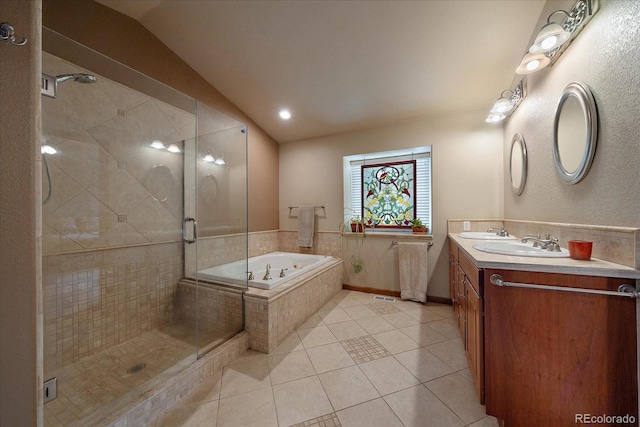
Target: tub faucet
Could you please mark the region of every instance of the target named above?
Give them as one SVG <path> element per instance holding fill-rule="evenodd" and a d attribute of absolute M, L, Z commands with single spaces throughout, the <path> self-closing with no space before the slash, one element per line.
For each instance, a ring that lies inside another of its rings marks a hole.
<path fill-rule="evenodd" d="M 269 264 L 267 264 L 266 268 L 266 272 L 263 278 L 263 280 L 271 280 L 272 278 L 270 274 L 271 265 Z"/>
<path fill-rule="evenodd" d="M 282 277 L 286 277 L 285 272 L 285 271 L 289 269 L 287 268 L 282 268 L 280 273 L 279 276 L 279 277 L 284 278 Z"/>
<path fill-rule="evenodd" d="M 249 271 L 248 274 L 248 280 L 254 280 L 254 275 L 252 271 Z"/>

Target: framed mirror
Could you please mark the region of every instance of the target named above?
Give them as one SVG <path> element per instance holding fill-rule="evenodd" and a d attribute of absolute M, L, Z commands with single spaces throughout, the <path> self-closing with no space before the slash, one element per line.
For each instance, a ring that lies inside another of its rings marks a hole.
<path fill-rule="evenodd" d="M 510 173 L 511 185 L 512 190 L 517 197 L 519 195 L 523 192 L 527 175 L 527 154 L 526 145 L 523 137 L 519 133 L 515 133 L 512 139 L 511 145 L 509 169 Z"/>
<path fill-rule="evenodd" d="M 598 118 L 595 100 L 589 88 L 579 83 L 571 83 L 565 89 L 557 105 L 554 124 L 553 147 L 553 154 L 556 169 L 561 179 L 566 183 L 575 184 L 582 180 L 587 174 L 595 155 L 598 130 Z"/>

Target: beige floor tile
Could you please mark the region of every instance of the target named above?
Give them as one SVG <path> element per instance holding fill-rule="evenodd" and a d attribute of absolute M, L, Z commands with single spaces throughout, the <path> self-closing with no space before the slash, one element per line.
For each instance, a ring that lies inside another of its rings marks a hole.
<path fill-rule="evenodd" d="M 311 316 L 310 317 L 307 321 L 302 324 L 298 329 L 307 329 L 325 325 L 320 316 L 316 313 Z"/>
<path fill-rule="evenodd" d="M 414 318 L 415 317 L 410 316 L 404 312 L 399 312 L 395 313 L 387 314 L 380 316 L 385 320 L 397 328 L 401 328 L 420 324 L 421 322 Z"/>
<path fill-rule="evenodd" d="M 448 338 L 444 336 L 437 332 L 426 324 L 422 323 L 422 324 L 401 328 L 400 330 L 412 339 L 422 346 L 426 346 L 437 343 L 442 342 L 447 340 Z"/>
<path fill-rule="evenodd" d="M 471 423 L 480 420 L 486 416 L 483 406 L 479 402 L 472 382 L 458 373 L 454 373 L 425 383 L 426 387 L 445 404 L 461 419 L 466 423 Z"/>
<path fill-rule="evenodd" d="M 394 393 L 384 397 L 385 400 L 406 427 L 417 427 L 442 426 L 453 427 L 466 425 L 451 410 L 423 385 L 421 385 Z"/>
<path fill-rule="evenodd" d="M 448 338 L 456 338 L 461 336 L 460 330 L 457 323 L 451 319 L 443 319 L 435 321 L 431 322 L 428 322 L 428 326 L 435 330 L 442 335 Z"/>
<path fill-rule="evenodd" d="M 335 300 L 335 296 L 334 299 L 328 302 L 322 307 L 318 310 L 318 312 L 325 311 L 329 311 L 337 307 L 338 305 L 336 301 Z"/>
<path fill-rule="evenodd" d="M 345 350 L 341 344 L 336 343 L 310 348 L 306 350 L 315 370 L 318 374 L 354 365 L 355 363 L 353 360 Z"/>
<path fill-rule="evenodd" d="M 250 361 L 254 361 L 259 360 L 266 359 L 267 355 L 266 354 L 252 349 L 248 349 L 242 353 L 239 357 L 229 363 L 229 366 L 237 364 L 241 364 Z"/>
<path fill-rule="evenodd" d="M 357 292 L 354 291 L 353 294 L 363 305 L 367 305 L 379 301 L 373 298 L 377 296 L 382 297 L 384 297 L 382 295 L 372 294 L 371 293 Z"/>
<path fill-rule="evenodd" d="M 362 303 L 358 297 L 357 295 L 351 294 L 344 298 L 339 301 L 338 304 L 341 308 L 349 307 L 353 306 L 362 305 Z"/>
<path fill-rule="evenodd" d="M 397 299 L 395 303 L 394 302 L 395 307 L 399 309 L 399 310 L 406 311 L 418 309 L 424 306 L 422 303 L 415 301 Z"/>
<path fill-rule="evenodd" d="M 334 335 L 338 340 L 338 341 L 342 341 L 358 337 L 367 335 L 367 333 L 359 324 L 352 320 L 353 321 L 342 322 L 328 325 L 329 328 Z"/>
<path fill-rule="evenodd" d="M 252 426 L 259 427 L 278 427 L 278 422 L 273 395 L 271 388 L 266 388 L 235 396 L 221 399 L 219 403 L 217 427 L 248 427 Z"/>
<path fill-rule="evenodd" d="M 430 303 L 427 303 L 425 308 L 431 312 L 439 315 L 444 318 L 451 319 L 455 319 L 456 316 L 451 305 Z"/>
<path fill-rule="evenodd" d="M 271 382 L 273 385 L 310 376 L 316 374 L 313 366 L 305 350 L 295 351 L 295 352 L 280 354 L 276 354 L 268 356 L 268 361 L 270 372 Z"/>
<path fill-rule="evenodd" d="M 499 425 L 498 420 L 494 417 L 490 416 L 486 416 L 486 417 L 480 420 L 469 425 L 469 427 L 499 427 Z"/>
<path fill-rule="evenodd" d="M 380 395 L 369 381 L 362 371 L 356 366 L 352 366 L 317 375 L 319 378 L 330 400 L 333 407 L 336 411 L 380 397 Z"/>
<path fill-rule="evenodd" d="M 419 380 L 415 377 L 393 357 L 387 357 L 358 365 L 381 395 L 389 394 L 419 384 Z"/>
<path fill-rule="evenodd" d="M 216 400 L 193 406 L 184 407 L 166 412 L 158 418 L 154 427 L 173 427 L 177 426 L 190 427 L 216 427 L 216 422 L 218 411 L 218 401 Z"/>
<path fill-rule="evenodd" d="M 434 321 L 444 319 L 441 315 L 428 309 L 427 309 L 426 305 L 418 308 L 405 311 L 405 313 L 409 315 L 417 320 L 422 323 Z"/>
<path fill-rule="evenodd" d="M 427 350 L 423 348 L 419 348 L 401 353 L 395 355 L 395 358 L 419 380 L 423 382 L 435 379 L 455 372 L 453 369 Z"/>
<path fill-rule="evenodd" d="M 319 311 L 318 314 L 322 319 L 324 323 L 328 325 L 330 324 L 343 322 L 347 321 L 352 320 L 350 316 L 340 307 L 336 307 L 328 311 Z"/>
<path fill-rule="evenodd" d="M 391 354 L 395 354 L 414 349 L 419 348 L 419 344 L 399 330 L 394 330 L 372 335 L 372 337 L 388 350 Z"/>
<path fill-rule="evenodd" d="M 342 427 L 403 427 L 402 423 L 383 399 L 378 399 L 363 403 L 337 412 L 337 415 Z"/>
<path fill-rule="evenodd" d="M 313 376 L 273 386 L 273 391 L 278 419 L 280 426 L 288 426 L 333 412 L 331 404 L 317 376 Z"/>
<path fill-rule="evenodd" d="M 329 329 L 328 327 L 323 325 L 314 328 L 298 330 L 297 333 L 304 347 L 308 349 L 309 348 L 315 347 L 331 343 L 337 342 L 337 339 Z"/>
<path fill-rule="evenodd" d="M 300 350 L 304 349 L 301 341 L 297 333 L 293 332 L 277 347 L 269 354 L 279 354 L 291 352 Z"/>
<path fill-rule="evenodd" d="M 388 322 L 378 315 L 374 317 L 369 317 L 357 320 L 358 324 L 366 330 L 370 334 L 374 334 L 396 329 L 393 325 Z"/>
<path fill-rule="evenodd" d="M 271 386 L 268 363 L 266 358 L 250 360 L 243 363 L 231 365 L 224 368 L 223 373 L 220 397 L 224 398 L 260 389 L 267 388 Z"/>
<path fill-rule="evenodd" d="M 457 371 L 463 369 L 468 368 L 468 363 L 462 342 L 460 338 L 444 341 L 439 343 L 427 346 L 426 347 L 430 352 L 434 354 L 440 359 Z"/>
<path fill-rule="evenodd" d="M 374 312 L 365 305 L 356 305 L 354 306 L 346 307 L 342 309 L 351 317 L 351 318 L 355 320 L 364 318 L 369 317 L 376 316 L 376 313 Z"/>

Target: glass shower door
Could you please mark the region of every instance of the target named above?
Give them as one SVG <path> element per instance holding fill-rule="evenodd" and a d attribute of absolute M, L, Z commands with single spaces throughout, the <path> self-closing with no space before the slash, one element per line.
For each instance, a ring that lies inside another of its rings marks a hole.
<path fill-rule="evenodd" d="M 199 102 L 197 108 L 197 138 L 185 142 L 185 214 L 186 240 L 193 241 L 194 228 L 197 229 L 197 244 L 185 242 L 185 275 L 195 281 L 196 348 L 199 357 L 243 330 L 244 326 L 243 291 L 247 288 L 248 226 L 247 215 L 247 131 L 245 125 Z M 234 271 L 228 281 L 223 278 L 213 278 L 210 273 L 215 267 Z"/>

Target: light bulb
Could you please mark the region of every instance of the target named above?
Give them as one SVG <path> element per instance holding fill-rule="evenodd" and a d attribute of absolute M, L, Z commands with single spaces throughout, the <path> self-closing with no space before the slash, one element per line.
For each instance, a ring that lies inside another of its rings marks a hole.
<path fill-rule="evenodd" d="M 161 141 L 157 140 L 154 140 L 150 145 L 152 148 L 157 149 L 164 149 L 165 147 L 165 146 Z"/>
<path fill-rule="evenodd" d="M 284 120 L 288 120 L 291 118 L 291 114 L 289 110 L 283 109 L 284 110 L 280 110 L 279 114 L 280 118 Z"/>
<path fill-rule="evenodd" d="M 215 159 L 214 163 L 218 165 L 225 165 L 226 163 L 222 158 L 218 158 L 216 159 Z"/>
<path fill-rule="evenodd" d="M 503 114 L 490 114 L 486 119 L 485 121 L 488 123 L 493 123 L 501 121 L 505 119 L 507 115 Z"/>
<path fill-rule="evenodd" d="M 204 156 L 203 160 L 206 162 L 211 163 L 215 161 L 214 157 L 210 154 L 208 154 Z"/>
<path fill-rule="evenodd" d="M 57 152 L 57 150 L 51 146 L 49 145 L 42 145 L 41 148 L 41 153 L 44 154 L 50 154 L 48 155 L 56 154 Z"/>
<path fill-rule="evenodd" d="M 530 71 L 532 71 L 538 68 L 540 63 L 540 61 L 538 60 L 532 60 L 526 64 L 526 69 Z"/>
<path fill-rule="evenodd" d="M 540 44 L 542 48 L 546 51 L 551 49 L 555 46 L 558 39 L 557 36 L 553 35 L 544 39 Z"/>

